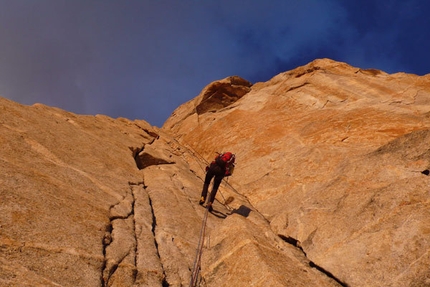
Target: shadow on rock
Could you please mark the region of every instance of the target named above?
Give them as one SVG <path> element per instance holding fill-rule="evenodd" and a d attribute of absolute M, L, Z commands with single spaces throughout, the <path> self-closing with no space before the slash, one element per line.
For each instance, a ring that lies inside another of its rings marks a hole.
<path fill-rule="evenodd" d="M 248 217 L 251 211 L 251 209 L 246 206 L 242 205 L 237 209 L 235 209 L 230 213 L 233 214 L 238 214 L 246 218 L 247 217 Z"/>
<path fill-rule="evenodd" d="M 221 212 L 214 209 L 210 212 L 213 214 L 213 215 L 219 218 L 224 219 L 228 216 L 227 215 Z"/>

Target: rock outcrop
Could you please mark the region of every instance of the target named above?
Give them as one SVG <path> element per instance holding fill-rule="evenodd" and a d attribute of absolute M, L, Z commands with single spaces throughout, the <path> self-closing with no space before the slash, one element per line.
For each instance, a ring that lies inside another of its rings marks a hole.
<path fill-rule="evenodd" d="M 216 112 L 231 105 L 248 93 L 251 89 L 252 84 L 248 81 L 237 76 L 233 76 L 217 81 L 213 82 L 206 86 L 198 96 L 179 107 L 167 120 L 163 126 L 170 126 L 188 119 L 193 121 L 199 118 L 199 115 Z"/>
<path fill-rule="evenodd" d="M 430 286 L 429 195 L 430 171 L 430 77 L 400 73 L 391 75 L 377 70 L 363 70 L 324 58 L 276 76 L 267 82 L 252 84 L 238 77 L 230 77 L 210 84 L 194 99 L 179 107 L 160 129 L 142 120 L 114 119 L 102 115 L 92 116 L 78 115 L 43 105 L 24 106 L 0 97 L 0 266 L 0 286 L 188 286 L 196 255 L 205 209 L 197 204 L 207 162 L 213 159 L 216 151 L 231 150 L 238 156 L 235 174 L 221 185 L 212 213 L 208 215 L 198 286 Z"/>
<path fill-rule="evenodd" d="M 378 70 L 364 70 L 327 59 L 321 59 L 276 76 L 268 82 L 254 84 L 250 92 L 230 106 L 215 113 L 197 115 L 187 104 L 180 107 L 173 114 L 190 115 L 179 122 L 168 120 L 163 128 L 205 158 L 210 159 L 215 151 L 230 150 L 236 153 L 238 161 L 235 173 L 230 182 L 269 222 L 274 233 L 301 248 L 312 262 L 349 286 L 430 286 L 430 273 L 427 267 L 430 263 L 429 182 L 430 150 L 429 146 L 430 76 L 419 76 L 401 73 L 390 75 Z"/>

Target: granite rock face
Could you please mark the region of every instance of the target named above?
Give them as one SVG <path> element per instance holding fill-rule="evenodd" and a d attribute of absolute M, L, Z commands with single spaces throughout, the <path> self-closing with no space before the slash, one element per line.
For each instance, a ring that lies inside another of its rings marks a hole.
<path fill-rule="evenodd" d="M 429 203 L 430 131 L 430 75 L 420 76 L 401 73 L 390 75 L 378 70 L 364 70 L 327 59 L 321 59 L 276 76 L 267 82 L 254 84 L 246 95 L 227 108 L 204 114 L 193 113 L 190 104 L 179 107 L 163 127 L 181 143 L 190 147 L 203 157 L 210 159 L 215 151 L 231 150 L 236 153 L 238 162 L 230 183 L 240 194 L 245 196 L 260 214 L 269 221 L 273 233 L 302 249 L 313 263 L 330 273 L 338 280 L 347 286 L 430 286 L 430 239 Z M 177 122 L 173 121 L 176 115 L 189 115 Z"/>
<path fill-rule="evenodd" d="M 205 162 L 194 152 L 163 131 L 144 122 L 110 118 L 102 115 L 92 116 L 76 115 L 62 110 L 41 105 L 25 106 L 0 98 L 1 149 L 0 156 L 1 173 L 0 178 L 0 286 L 189 286 L 203 219 L 206 210 L 197 204 L 202 184 Z M 258 212 L 251 212 L 248 200 L 224 183 L 218 196 L 234 199 L 232 206 L 216 201 L 214 214 L 210 214 L 207 223 L 201 274 L 198 281 L 201 286 L 244 286 L 246 281 L 262 287 L 268 274 L 275 276 L 271 282 L 276 285 L 295 282 L 300 286 L 318 285 L 337 286 L 336 281 L 315 270 L 300 251 L 280 239 L 272 230 L 268 222 Z M 241 276 L 234 276 L 235 268 L 224 262 L 240 264 Z M 286 264 L 291 263 L 289 274 L 277 274 Z M 280 263 L 273 263 L 266 253 L 279 259 Z"/>
<path fill-rule="evenodd" d="M 323 58 L 276 76 L 267 82 L 254 84 L 235 76 L 211 83 L 197 97 L 178 108 L 160 129 L 142 120 L 114 119 L 100 115 L 92 116 L 78 115 L 43 105 L 24 106 L 0 97 L 0 286 L 189 286 L 206 209 L 197 204 L 201 190 L 205 167 L 217 152 L 229 150 L 237 154 L 237 165 L 233 176 L 224 180 L 217 195 L 213 213 L 208 214 L 198 281 L 198 286 L 430 286 L 430 235 L 429 189 L 430 151 L 430 77 L 400 73 L 391 75 L 377 70 L 364 70 Z"/>

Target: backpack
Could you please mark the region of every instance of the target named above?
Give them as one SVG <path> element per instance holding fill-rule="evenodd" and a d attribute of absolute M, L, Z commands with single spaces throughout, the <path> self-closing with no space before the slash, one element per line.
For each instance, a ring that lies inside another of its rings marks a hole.
<path fill-rule="evenodd" d="M 228 176 L 232 175 L 233 169 L 234 171 L 235 155 L 230 152 L 226 152 L 217 156 L 215 159 L 216 164 L 226 170 L 225 175 Z"/>

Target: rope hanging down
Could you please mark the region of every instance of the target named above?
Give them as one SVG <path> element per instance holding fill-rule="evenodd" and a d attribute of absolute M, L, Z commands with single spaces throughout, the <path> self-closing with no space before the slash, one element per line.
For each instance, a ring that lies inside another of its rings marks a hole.
<path fill-rule="evenodd" d="M 204 242 L 205 233 L 206 225 L 208 214 L 208 209 L 207 207 L 202 221 L 202 224 L 198 246 L 196 253 L 196 255 L 193 266 L 190 283 L 189 287 L 195 287 L 197 283 L 198 278 L 201 267 L 201 259 Z"/>
<path fill-rule="evenodd" d="M 193 265 L 193 269 L 191 275 L 190 283 L 189 287 L 196 287 L 199 275 L 201 268 L 201 259 L 203 251 L 204 240 L 207 220 L 209 211 L 207 206 L 202 222 L 202 224 L 198 246 L 196 252 L 196 256 Z M 182 145 L 195 156 L 205 163 L 207 165 L 209 164 L 208 161 L 190 146 L 184 142 Z M 229 183 L 223 180 L 222 181 L 232 188 L 235 192 L 239 194 Z M 223 194 L 219 190 L 219 192 L 223 198 L 225 203 L 226 203 L 226 199 L 225 199 Z M 231 210 L 231 208 L 226 204 L 224 205 L 227 209 Z M 199 162 L 200 168 L 204 169 Z"/>

